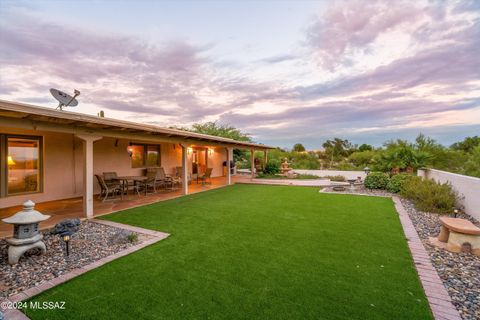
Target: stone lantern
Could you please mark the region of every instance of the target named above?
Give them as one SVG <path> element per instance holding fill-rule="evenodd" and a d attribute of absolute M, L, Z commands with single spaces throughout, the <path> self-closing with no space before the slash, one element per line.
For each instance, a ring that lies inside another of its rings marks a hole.
<path fill-rule="evenodd" d="M 44 215 L 34 209 L 35 203 L 29 200 L 23 204 L 24 207 L 22 211 L 18 212 L 12 216 L 1 220 L 4 221 L 3 222 L 14 225 L 14 230 L 13 237 L 5 240 L 9 243 L 8 256 L 9 264 L 16 264 L 21 256 L 27 251 L 34 248 L 39 248 L 44 254 L 46 251 L 46 247 L 42 240 L 44 236 L 39 231 L 39 222 L 49 219 L 50 215 Z"/>

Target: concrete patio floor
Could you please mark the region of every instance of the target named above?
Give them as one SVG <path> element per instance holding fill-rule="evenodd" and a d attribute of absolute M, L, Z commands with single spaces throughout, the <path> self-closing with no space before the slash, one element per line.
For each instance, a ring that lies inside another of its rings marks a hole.
<path fill-rule="evenodd" d="M 173 191 L 161 189 L 155 193 L 146 195 L 142 194 L 140 196 L 131 194 L 125 195 L 122 200 L 118 196 L 114 199 L 103 202 L 95 196 L 94 201 L 94 216 L 99 216 L 126 209 L 171 199 L 183 196 L 181 189 Z M 72 218 L 84 219 L 82 196 L 77 198 L 65 199 L 40 203 L 36 204 L 35 209 L 44 214 L 51 215 L 51 218 L 44 222 L 40 223 L 40 229 L 45 230 L 53 227 L 54 225 L 62 220 Z M 211 184 L 202 185 L 195 182 L 189 185 L 189 194 L 196 193 L 226 186 L 226 177 L 211 178 Z M 0 220 L 14 214 L 23 209 L 21 204 L 17 206 L 0 209 Z M 14 230 L 12 226 L 0 221 L 0 238 L 11 237 Z M 249 176 L 238 176 L 232 176 L 232 183 L 241 182 L 248 182 L 251 180 Z"/>

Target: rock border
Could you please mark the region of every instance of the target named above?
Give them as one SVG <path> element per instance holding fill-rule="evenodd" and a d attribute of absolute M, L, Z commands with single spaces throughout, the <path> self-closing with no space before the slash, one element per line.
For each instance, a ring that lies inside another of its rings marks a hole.
<path fill-rule="evenodd" d="M 153 230 L 133 226 L 105 220 L 91 219 L 89 221 L 126 230 L 149 236 L 153 238 L 146 240 L 139 244 L 135 245 L 111 255 L 98 260 L 92 263 L 73 270 L 60 276 L 35 287 L 33 287 L 0 301 L 0 311 L 3 312 L 5 319 L 12 320 L 30 320 L 24 313 L 17 309 L 3 309 L 8 305 L 22 301 L 33 297 L 43 292 L 60 284 L 68 281 L 82 274 L 99 267 L 107 263 L 134 252 L 167 238 L 170 234 Z"/>
<path fill-rule="evenodd" d="M 462 319 L 458 311 L 453 304 L 451 299 L 436 270 L 433 266 L 430 260 L 430 256 L 424 247 L 422 242 L 407 212 L 398 196 L 392 196 L 395 208 L 398 213 L 416 269 L 424 290 L 426 296 L 435 319 L 440 320 L 460 320 Z"/>

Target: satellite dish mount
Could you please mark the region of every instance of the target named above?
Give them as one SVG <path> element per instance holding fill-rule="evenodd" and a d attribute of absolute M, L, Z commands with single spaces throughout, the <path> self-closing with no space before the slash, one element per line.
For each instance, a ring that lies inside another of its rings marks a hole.
<path fill-rule="evenodd" d="M 59 90 L 52 88 L 51 87 L 50 92 L 55 99 L 59 101 L 59 104 L 56 109 L 63 110 L 64 107 L 74 107 L 78 105 L 78 101 L 75 98 L 80 95 L 80 91 L 74 89 L 74 95 L 72 96 Z"/>

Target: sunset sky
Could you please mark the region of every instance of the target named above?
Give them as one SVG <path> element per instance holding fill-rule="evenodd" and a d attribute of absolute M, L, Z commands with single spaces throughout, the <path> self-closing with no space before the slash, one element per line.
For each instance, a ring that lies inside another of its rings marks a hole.
<path fill-rule="evenodd" d="M 390 138 L 414 138 L 420 131 L 448 145 L 467 136 L 480 135 L 480 1 L 243 1 L 18 1 L 0 0 L 0 98 L 54 108 L 57 104 L 48 91 L 53 87 L 70 93 L 80 89 L 79 106 L 68 110 L 92 114 L 102 110 L 110 117 L 164 126 L 185 126 L 196 122 L 215 121 L 232 125 L 252 134 L 255 141 L 288 148 L 298 141 L 312 149 L 319 149 L 326 138 L 344 137 L 355 143 L 369 143 L 377 145 Z"/>

